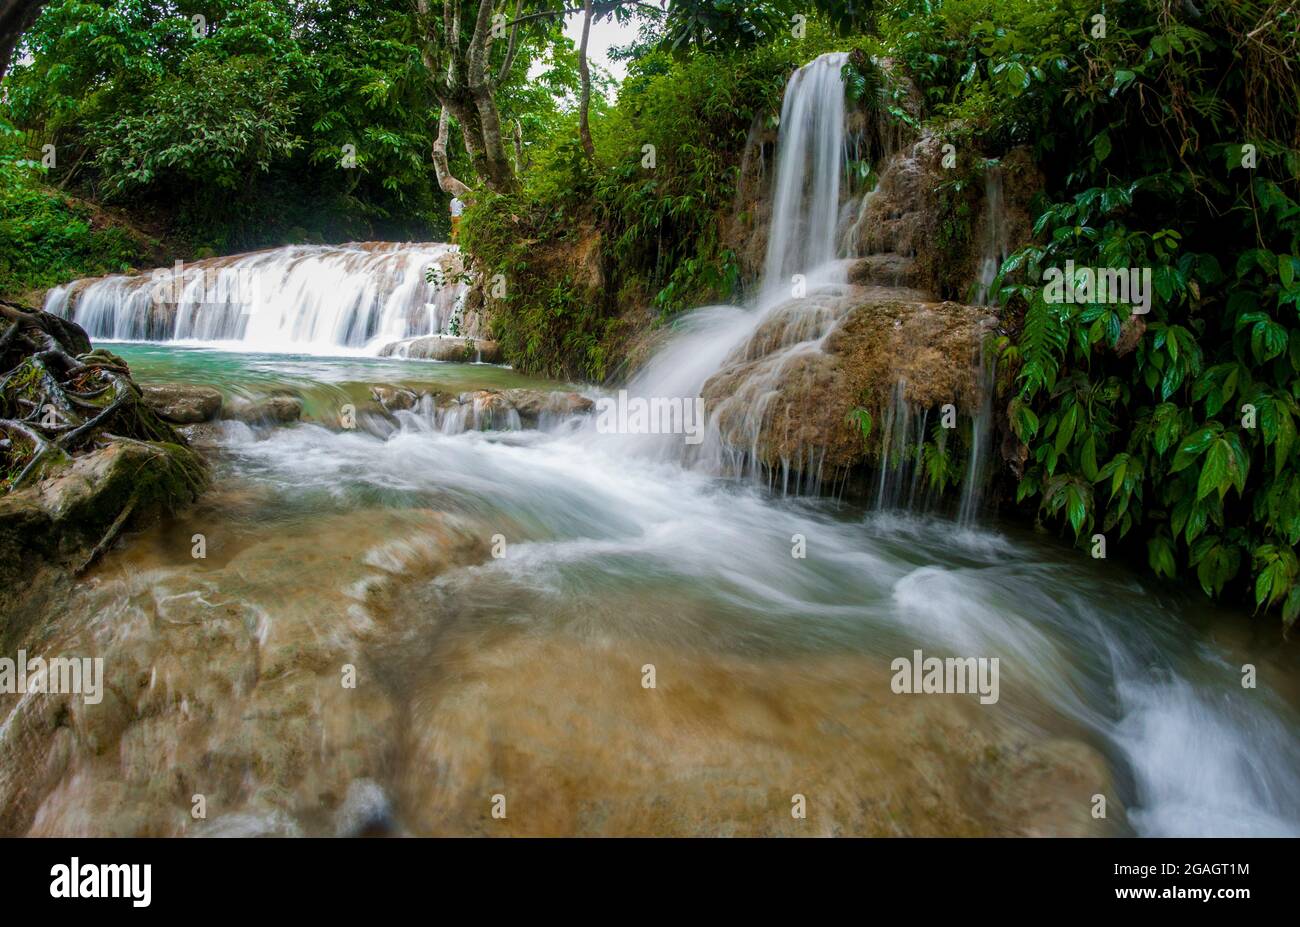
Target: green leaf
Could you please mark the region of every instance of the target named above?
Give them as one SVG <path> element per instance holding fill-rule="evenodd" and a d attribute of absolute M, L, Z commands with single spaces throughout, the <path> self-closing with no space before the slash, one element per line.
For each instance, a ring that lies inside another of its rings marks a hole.
<path fill-rule="evenodd" d="M 1222 429 L 1222 425 L 1218 423 L 1213 423 L 1194 432 L 1185 440 L 1176 453 L 1174 460 L 1170 468 L 1171 473 L 1178 472 L 1191 464 L 1203 454 L 1217 435 Z"/>
<path fill-rule="evenodd" d="M 1096 459 L 1096 434 L 1090 434 L 1084 444 L 1080 454 L 1080 467 L 1085 477 L 1089 480 L 1095 482 L 1098 477 L 1098 465 Z"/>
<path fill-rule="evenodd" d="M 1157 576 L 1168 578 L 1176 577 L 1177 569 L 1173 546 L 1167 537 L 1157 536 L 1148 540 L 1148 557 L 1150 566 Z"/>
<path fill-rule="evenodd" d="M 1095 157 L 1098 162 L 1105 161 L 1111 152 L 1112 146 L 1108 130 L 1104 130 L 1094 138 L 1093 148 Z"/>
<path fill-rule="evenodd" d="M 1226 441 L 1216 440 L 1208 449 L 1199 477 L 1196 497 L 1198 501 L 1206 497 L 1211 492 L 1217 489 L 1221 499 L 1231 481 L 1229 470 L 1232 453 Z"/>
<path fill-rule="evenodd" d="M 1073 483 L 1066 488 L 1066 502 L 1067 516 L 1074 530 L 1076 537 L 1078 537 L 1087 514 L 1087 501 L 1082 488 Z"/>
<path fill-rule="evenodd" d="M 1055 439 L 1055 447 L 1058 454 L 1064 453 L 1068 447 L 1073 436 L 1079 419 L 1079 408 L 1078 404 L 1073 404 L 1063 415 Z"/>

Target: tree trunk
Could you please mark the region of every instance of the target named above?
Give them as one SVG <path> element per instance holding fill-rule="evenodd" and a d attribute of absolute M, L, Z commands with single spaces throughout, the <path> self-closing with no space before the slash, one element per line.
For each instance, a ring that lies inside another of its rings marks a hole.
<path fill-rule="evenodd" d="M 447 149 L 450 115 L 445 104 L 441 109 L 438 133 L 433 145 L 432 157 L 438 182 L 441 189 L 453 196 L 465 198 L 469 196 L 471 191 L 464 183 L 452 175 L 448 164 Z"/>
<path fill-rule="evenodd" d="M 588 60 L 588 45 L 592 16 L 592 0 L 584 0 L 584 18 L 579 51 L 579 69 L 581 85 L 580 97 L 579 128 L 582 145 L 588 159 L 594 159 L 594 147 L 591 137 L 589 123 L 590 85 L 590 74 Z"/>
<path fill-rule="evenodd" d="M 0 0 L 0 80 L 4 77 L 11 57 L 23 33 L 32 26 L 47 0 Z"/>
<path fill-rule="evenodd" d="M 434 93 L 442 107 L 438 138 L 433 150 L 439 185 L 447 192 L 468 192 L 468 186 L 451 175 L 447 163 L 447 120 L 453 116 L 459 123 L 465 147 L 476 175 L 495 193 L 512 193 L 518 189 L 517 176 L 502 132 L 495 94 L 498 85 L 508 74 L 516 47 L 517 25 L 511 30 L 510 43 L 499 77 L 490 73 L 493 20 L 492 0 L 480 0 L 473 24 L 462 24 L 459 0 L 443 0 L 442 17 L 434 18 L 431 0 L 416 0 L 417 12 L 424 34 L 422 57 L 431 77 Z M 472 29 L 467 43 L 462 47 L 462 29 Z"/>

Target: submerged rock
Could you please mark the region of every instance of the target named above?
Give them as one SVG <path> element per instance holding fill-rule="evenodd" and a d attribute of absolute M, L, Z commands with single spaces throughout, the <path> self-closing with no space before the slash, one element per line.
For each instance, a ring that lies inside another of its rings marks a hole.
<path fill-rule="evenodd" d="M 218 492 L 183 522 L 158 528 L 149 541 L 114 551 L 95 582 L 79 583 L 12 644 L 33 653 L 74 653 L 103 659 L 103 700 L 91 705 L 73 693 L 26 699 L 0 693 L 0 708 L 10 722 L 0 728 L 0 834 L 130 836 L 379 833 L 391 826 L 385 793 L 404 722 L 402 687 L 387 685 L 374 660 L 401 658 L 417 630 L 427 632 L 441 620 L 437 610 L 404 607 L 415 590 L 454 565 L 477 564 L 488 558 L 487 535 L 434 512 L 382 509 L 322 514 L 291 534 L 256 517 L 268 498 L 253 491 Z M 191 560 L 190 536 L 203 531 L 209 540 L 206 560 Z M 190 813 L 192 794 L 206 796 L 208 820 L 195 820 Z M 340 685 L 348 666 L 356 669 L 357 685 Z"/>
<path fill-rule="evenodd" d="M 471 363 L 475 362 L 500 363 L 501 353 L 497 342 L 440 335 L 433 335 L 390 344 L 381 349 L 380 356 Z"/>
<path fill-rule="evenodd" d="M 217 417 L 222 407 L 222 394 L 212 387 L 184 384 L 145 385 L 141 389 L 144 402 L 152 408 L 164 419 L 175 424 L 193 424 L 210 421 Z"/>
<path fill-rule="evenodd" d="M 228 411 L 227 417 L 249 424 L 263 424 L 272 425 L 287 424 L 298 421 L 301 417 L 303 409 L 303 401 L 297 397 L 285 395 L 278 395 L 231 407 Z"/>

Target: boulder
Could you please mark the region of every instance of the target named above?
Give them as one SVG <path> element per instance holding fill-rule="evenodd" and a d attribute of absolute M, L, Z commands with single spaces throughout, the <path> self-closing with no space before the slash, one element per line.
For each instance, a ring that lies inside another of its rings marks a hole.
<path fill-rule="evenodd" d="M 870 255 L 855 261 L 848 269 L 848 281 L 852 284 L 870 286 L 903 287 L 916 289 L 920 282 L 920 276 L 915 259 L 896 253 L 889 252 Z"/>
<path fill-rule="evenodd" d="M 112 545 L 119 533 L 164 510 L 172 510 L 192 501 L 206 484 L 206 466 L 175 428 L 158 414 L 131 377 L 129 365 L 103 348 L 94 350 L 80 326 L 47 313 L 0 300 L 0 616 L 19 614 L 19 605 L 37 595 L 35 578 L 83 570 Z M 0 638 L 10 629 L 0 620 Z"/>
<path fill-rule="evenodd" d="M 499 363 L 502 355 L 496 341 L 471 339 L 445 335 L 433 335 L 390 344 L 381 349 L 380 356 L 468 363 L 478 362 L 489 363 Z"/>
<path fill-rule="evenodd" d="M 269 425 L 287 424 L 298 421 L 301 417 L 303 409 L 303 401 L 297 397 L 286 395 L 276 395 L 232 407 L 228 411 L 227 417 L 252 425 L 258 424 Z"/>
<path fill-rule="evenodd" d="M 370 392 L 373 399 L 387 412 L 402 411 L 412 409 L 419 403 L 420 395 L 412 390 L 406 388 L 387 385 L 377 385 L 371 387 Z"/>
<path fill-rule="evenodd" d="M 106 444 L 49 471 L 40 481 L 0 496 L 0 613 L 22 591 L 24 574 L 42 564 L 57 563 L 80 569 L 88 565 L 129 521 L 136 524 L 195 499 L 206 483 L 206 469 L 200 456 L 188 446 L 113 438 Z"/>
<path fill-rule="evenodd" d="M 222 407 L 222 394 L 212 387 L 184 384 L 165 384 L 141 387 L 144 402 L 168 422 L 185 425 L 211 421 L 217 417 Z"/>
<path fill-rule="evenodd" d="M 561 418 L 573 415 L 589 413 L 593 407 L 593 401 L 575 392 L 552 391 L 516 388 L 503 391 L 502 395 L 516 410 L 525 426 L 536 427 L 544 416 Z"/>
<path fill-rule="evenodd" d="M 979 346 L 989 316 L 986 308 L 917 299 L 907 290 L 864 288 L 830 298 L 805 297 L 776 308 L 703 388 L 702 395 L 724 446 L 751 456 L 765 467 L 788 467 L 792 471 L 845 469 L 863 461 L 867 453 L 858 425 L 849 417 L 854 408 L 865 407 L 877 418 L 901 383 L 902 399 L 922 409 L 949 403 L 968 413 L 980 405 Z"/>

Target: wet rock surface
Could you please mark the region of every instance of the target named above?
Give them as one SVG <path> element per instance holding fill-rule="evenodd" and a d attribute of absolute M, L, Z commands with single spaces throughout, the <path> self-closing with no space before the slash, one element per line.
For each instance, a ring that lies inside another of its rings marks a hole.
<path fill-rule="evenodd" d="M 171 425 L 158 416 L 133 380 L 128 365 L 110 352 L 94 349 L 79 326 L 43 312 L 5 303 L 0 304 L 0 417 L 0 593 L 0 615 L 13 615 L 37 585 L 28 581 L 39 572 L 81 571 L 106 552 L 124 529 L 148 523 L 161 513 L 176 510 L 191 502 L 207 484 L 207 466 Z M 0 622 L 0 638 L 6 634 L 6 622 Z"/>
<path fill-rule="evenodd" d="M 286 395 L 277 395 L 232 405 L 226 409 L 226 417 L 252 425 L 280 425 L 293 423 L 301 418 L 303 410 L 303 401 L 297 397 Z"/>
<path fill-rule="evenodd" d="M 480 340 L 444 335 L 435 335 L 389 344 L 381 349 L 380 356 L 455 362 L 501 363 L 501 353 L 497 342 L 489 340 Z"/>
<path fill-rule="evenodd" d="M 810 472 L 841 470 L 863 461 L 868 453 L 858 424 L 849 416 L 855 408 L 866 407 L 876 416 L 900 382 L 904 400 L 924 408 L 949 403 L 963 409 L 978 408 L 983 399 L 979 375 L 979 341 L 993 320 L 985 308 L 927 301 L 915 291 L 877 287 L 851 288 L 839 295 L 803 298 L 777 307 L 723 367 L 704 384 L 703 397 L 724 444 L 768 467 Z"/>
<path fill-rule="evenodd" d="M 418 416 L 433 417 L 438 424 L 453 432 L 465 430 L 517 430 L 521 428 L 545 428 L 571 416 L 590 413 L 594 406 L 592 400 L 572 391 L 521 388 L 472 390 L 454 394 L 437 391 L 430 392 L 389 385 L 377 385 L 369 388 L 376 407 L 370 411 L 387 416 L 393 422 L 397 413 L 408 412 Z"/>
<path fill-rule="evenodd" d="M 193 424 L 210 421 L 218 417 L 222 407 L 222 395 L 219 391 L 211 387 L 183 384 L 162 384 L 141 386 L 144 402 L 156 411 L 163 419 L 174 424 Z"/>
<path fill-rule="evenodd" d="M 72 652 L 104 658 L 104 699 L 93 706 L 74 696 L 0 697 L 8 723 L 0 733 L 0 834 L 105 836 L 718 834 L 741 835 L 1093 835 L 1113 832 L 1123 815 L 1116 807 L 1106 822 L 1090 818 L 1090 796 L 1114 791 L 1108 766 L 1099 753 L 1080 741 L 1004 727 L 970 699 L 897 697 L 882 659 L 864 654 L 742 656 L 628 633 L 648 617 L 635 589 L 611 590 L 607 608 L 633 620 L 558 628 L 519 624 L 517 617 L 547 608 L 530 584 L 491 570 L 490 524 L 428 510 L 363 509 L 313 515 L 290 532 L 256 517 L 272 500 L 262 488 L 231 487 L 211 493 L 182 519 L 109 556 L 80 586 L 61 589 L 53 603 L 60 619 L 31 629 L 46 652 Z M 210 540 L 204 560 L 190 559 L 190 537 L 202 529 Z M 492 818 L 490 795 L 507 795 L 508 817 Z M 807 819 L 790 815 L 794 791 L 808 798 Z M 660 668 L 655 690 L 640 685 L 647 661 Z M 698 607 L 684 596 L 671 604 L 689 623 Z M 206 819 L 192 817 L 193 795 L 205 796 Z"/>

